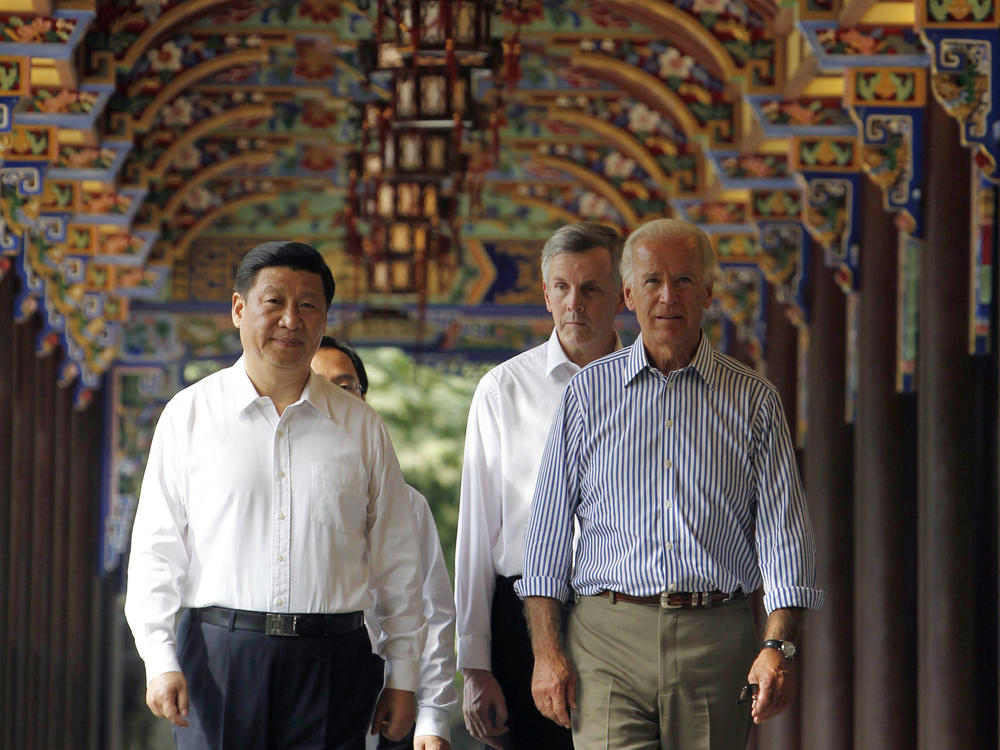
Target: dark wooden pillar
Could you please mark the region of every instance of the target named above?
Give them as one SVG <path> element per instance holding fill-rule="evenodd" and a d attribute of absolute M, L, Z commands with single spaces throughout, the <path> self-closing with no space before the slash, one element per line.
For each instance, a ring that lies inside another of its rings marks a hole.
<path fill-rule="evenodd" d="M 865 179 L 862 194 L 861 296 L 860 300 L 858 413 L 855 428 L 855 565 L 854 674 L 855 749 L 911 750 L 916 744 L 916 572 L 916 396 L 896 393 L 898 234 L 892 217 L 883 212 L 881 190 Z"/>
<path fill-rule="evenodd" d="M 101 671 L 104 660 L 100 655 L 101 597 L 98 550 L 101 537 L 100 522 L 100 466 L 103 429 L 102 420 L 102 399 L 98 397 L 82 411 L 73 410 L 70 423 L 71 439 L 68 544 L 67 553 L 69 568 L 67 604 L 67 638 L 71 646 L 67 653 L 67 678 L 64 686 L 67 711 L 66 747 L 86 749 L 98 747 L 98 726 Z"/>
<path fill-rule="evenodd" d="M 795 435 L 796 418 L 798 333 L 785 314 L 786 307 L 777 301 L 773 287 L 767 284 L 767 312 L 766 319 L 767 329 L 766 375 L 778 390 L 793 439 Z M 799 747 L 802 722 L 801 680 L 792 705 L 778 718 L 758 727 L 755 731 L 757 746 L 762 750 L 785 750 Z M 761 631 L 765 619 L 761 605 L 758 619 Z M 808 748 L 808 742 L 801 747 Z"/>
<path fill-rule="evenodd" d="M 33 439 L 34 453 L 33 501 L 31 507 L 30 541 L 28 674 L 27 691 L 29 696 L 28 715 L 30 747 L 46 747 L 49 718 L 47 701 L 49 669 L 49 630 L 51 623 L 51 593 L 52 589 L 51 538 L 53 506 L 54 472 L 52 451 L 55 434 L 55 395 L 58 372 L 58 356 L 53 352 L 46 355 L 33 357 L 36 394 L 33 430 L 30 434 Z"/>
<path fill-rule="evenodd" d="M 10 512 L 12 501 L 12 449 L 13 391 L 15 367 L 14 356 L 15 325 L 13 315 L 14 279 L 13 272 L 9 272 L 0 279 L 0 602 L 10 601 L 9 568 Z M 8 667 L 9 647 L 8 621 L 6 607 L 0 607 L 0 707 L 8 704 L 10 672 Z M 8 750 L 9 727 L 0 728 L 0 750 Z M 7 710 L 0 708 L 0 715 L 6 722 Z"/>
<path fill-rule="evenodd" d="M 821 611 L 809 613 L 806 621 L 801 670 L 802 690 L 802 746 L 814 750 L 844 750 L 852 747 L 853 623 L 853 451 L 852 428 L 845 423 L 846 297 L 834 281 L 833 272 L 825 267 L 822 248 L 815 244 L 812 257 L 812 296 L 808 366 L 808 432 L 804 458 L 805 489 L 816 540 L 817 585 L 826 590 L 826 601 Z"/>
<path fill-rule="evenodd" d="M 8 597 L 6 601 L 8 694 L 5 706 L 4 736 L 9 748 L 29 747 L 29 705 L 33 698 L 26 688 L 29 670 L 30 554 L 33 490 L 34 443 L 33 438 L 36 396 L 35 377 L 35 350 L 40 321 L 37 313 L 23 323 L 14 325 L 14 358 L 12 436 L 10 476 L 11 492 L 8 545 Z"/>
<path fill-rule="evenodd" d="M 977 458 L 987 447 L 976 441 L 978 424 L 987 416 L 976 411 L 981 376 L 968 352 L 969 298 L 970 153 L 960 143 L 957 123 L 933 101 L 928 109 L 928 138 L 925 212 L 927 235 L 920 271 L 920 334 L 918 371 L 918 749 L 997 747 L 996 596 L 983 594 L 997 591 L 995 499 L 983 497 L 975 472 L 984 468 Z"/>
<path fill-rule="evenodd" d="M 54 748 L 61 747 L 66 736 L 67 719 L 65 687 L 67 674 L 67 651 L 78 644 L 69 638 L 69 622 L 67 616 L 67 604 L 70 570 L 68 553 L 70 496 L 71 492 L 70 459 L 72 449 L 70 429 L 73 407 L 73 387 L 60 387 L 55 391 L 56 405 L 55 437 L 52 452 L 54 475 L 51 550 L 51 563 L 53 572 L 51 598 L 51 625 L 49 635 L 49 687 L 46 697 L 50 716 L 48 746 Z"/>

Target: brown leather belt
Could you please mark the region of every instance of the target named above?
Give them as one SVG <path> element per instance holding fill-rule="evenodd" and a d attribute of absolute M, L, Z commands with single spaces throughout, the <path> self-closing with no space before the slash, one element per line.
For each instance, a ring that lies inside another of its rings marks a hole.
<path fill-rule="evenodd" d="M 705 592 L 667 592 L 650 596 L 634 596 L 618 592 L 603 590 L 598 595 L 611 599 L 612 604 L 619 600 L 630 603 L 659 606 L 670 609 L 686 608 L 705 608 L 718 604 L 744 598 L 744 593 L 740 590 L 730 594 L 719 591 Z"/>

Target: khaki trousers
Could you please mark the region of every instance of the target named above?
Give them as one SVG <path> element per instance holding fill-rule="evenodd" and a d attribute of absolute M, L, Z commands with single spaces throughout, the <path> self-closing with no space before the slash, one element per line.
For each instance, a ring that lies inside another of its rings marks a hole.
<path fill-rule="evenodd" d="M 572 717 L 575 750 L 744 750 L 751 723 L 749 705 L 736 702 L 759 646 L 750 609 L 745 598 L 707 609 L 665 609 L 658 606 L 611 601 L 603 596 L 579 597 L 569 621 L 566 650 L 578 674 L 578 709 Z"/>

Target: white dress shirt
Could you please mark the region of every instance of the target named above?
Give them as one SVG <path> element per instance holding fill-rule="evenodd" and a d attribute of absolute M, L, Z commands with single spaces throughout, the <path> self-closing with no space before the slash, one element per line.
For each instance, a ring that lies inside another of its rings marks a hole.
<path fill-rule="evenodd" d="M 457 705 L 457 695 L 454 687 L 455 665 L 455 612 L 450 581 L 433 515 L 424 496 L 411 487 L 407 487 L 416 519 L 416 534 L 421 548 L 421 570 L 423 585 L 423 611 L 427 621 L 427 637 L 420 659 L 419 686 L 417 692 L 417 715 L 414 736 L 434 735 L 450 742 L 450 713 Z M 369 612 L 365 612 L 373 644 L 381 640 L 380 630 Z M 367 744 L 370 749 L 377 746 L 377 736 L 368 735 Z"/>
<path fill-rule="evenodd" d="M 149 678 L 178 669 L 174 623 L 178 609 L 215 605 L 246 610 L 288 613 L 335 613 L 372 609 L 385 635 L 382 651 L 387 660 L 388 686 L 415 691 L 425 630 L 420 594 L 420 553 L 412 531 L 416 519 L 383 421 L 365 403 L 313 373 L 298 400 L 279 415 L 270 398 L 260 396 L 247 375 L 242 357 L 234 366 L 211 375 L 178 393 L 166 406 L 154 432 L 133 530 L 125 612 Z"/>
<path fill-rule="evenodd" d="M 554 329 L 548 341 L 516 356 L 486 373 L 478 384 L 470 408 L 465 445 L 455 559 L 458 660 L 459 669 L 490 669 L 491 626 L 490 619 L 496 574 L 507 577 L 522 574 L 524 537 L 537 473 L 552 420 L 568 381 L 580 368 L 567 358 Z"/>

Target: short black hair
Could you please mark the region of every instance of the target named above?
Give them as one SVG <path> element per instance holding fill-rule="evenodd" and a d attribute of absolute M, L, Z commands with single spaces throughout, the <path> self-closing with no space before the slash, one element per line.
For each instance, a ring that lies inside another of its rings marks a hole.
<path fill-rule="evenodd" d="M 283 267 L 315 273 L 321 277 L 323 285 L 327 308 L 329 308 L 335 292 L 335 284 L 331 271 L 320 253 L 314 248 L 304 243 L 292 241 L 271 241 L 259 245 L 248 252 L 241 262 L 235 278 L 234 291 L 242 296 L 246 295 L 255 282 L 257 275 L 262 269 L 270 267 Z"/>
<path fill-rule="evenodd" d="M 354 349 L 330 336 L 324 335 L 321 340 L 318 350 L 329 349 L 337 349 L 346 355 L 351 361 L 357 375 L 362 395 L 367 393 L 369 383 L 366 371 L 363 363 L 360 357 Z"/>

